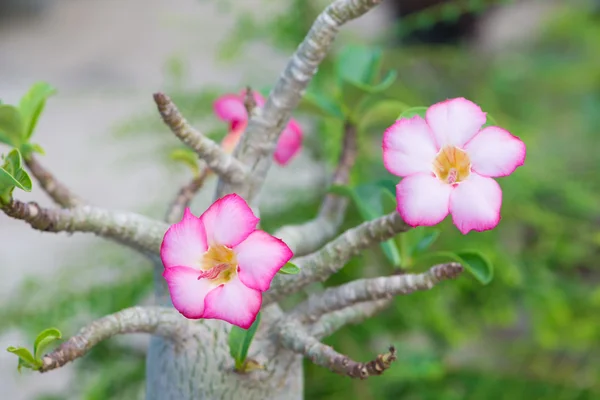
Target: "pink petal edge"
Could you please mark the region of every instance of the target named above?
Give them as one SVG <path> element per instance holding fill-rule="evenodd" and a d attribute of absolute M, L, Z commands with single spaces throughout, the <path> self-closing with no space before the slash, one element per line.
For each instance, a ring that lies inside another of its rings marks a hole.
<path fill-rule="evenodd" d="M 279 165 L 287 165 L 291 160 L 301 149 L 303 137 L 301 128 L 295 120 L 291 119 L 287 127 L 283 131 L 279 138 L 274 155 L 274 159 Z"/>
<path fill-rule="evenodd" d="M 526 147 L 524 142 L 504 129 L 495 126 L 491 126 L 483 129 L 472 139 L 466 144 L 464 149 L 469 155 L 472 167 L 474 171 L 481 175 L 491 177 L 501 177 L 510 175 L 520 166 L 524 164 L 526 156 Z"/>
<path fill-rule="evenodd" d="M 181 221 L 170 226 L 163 238 L 161 245 L 160 253 L 161 259 L 165 268 L 184 265 L 185 266 L 199 269 L 201 260 L 208 247 L 205 228 L 200 218 L 194 216 L 191 212 L 189 208 L 185 208 L 183 219 Z"/>
<path fill-rule="evenodd" d="M 383 161 L 386 168 L 390 173 L 399 176 L 406 176 L 417 173 L 431 171 L 432 163 L 439 149 L 437 148 L 430 129 L 425 120 L 421 117 L 417 115 L 409 119 L 404 118 L 397 121 L 384 132 L 382 144 L 383 152 Z"/>
<path fill-rule="evenodd" d="M 486 120 L 486 113 L 482 111 L 480 107 L 474 103 L 464 98 L 455 98 L 437 103 L 429 107 L 426 113 L 426 121 L 431 129 L 438 148 L 449 145 L 461 147 L 477 134 Z"/>
<path fill-rule="evenodd" d="M 197 280 L 199 272 L 191 268 L 179 266 L 164 269 L 163 276 L 167 283 L 173 305 L 181 314 L 190 319 L 197 319 L 202 318 L 205 307 L 205 298 L 215 287 L 206 279 Z"/>
<path fill-rule="evenodd" d="M 213 109 L 218 118 L 227 122 L 242 121 L 246 121 L 248 118 L 247 112 L 243 102 L 243 97 L 233 94 L 225 94 L 216 100 L 213 105 Z"/>
<path fill-rule="evenodd" d="M 472 172 L 468 179 L 459 184 L 450 197 L 450 211 L 454 225 L 458 228 L 461 233 L 466 234 L 472 230 L 479 231 L 479 232 L 492 229 L 497 226 L 501 218 L 500 212 L 502 201 L 502 191 L 497 182 L 493 179 L 488 177 L 484 177 L 474 172 Z"/>
<path fill-rule="evenodd" d="M 262 303 L 262 295 L 260 291 L 246 287 L 237 276 L 229 282 L 221 285 L 209 293 L 204 300 L 204 309 L 203 318 L 210 319 L 219 319 L 240 327 L 247 330 L 255 320 Z"/>
<path fill-rule="evenodd" d="M 396 187 L 397 201 L 397 209 L 405 222 L 409 225 L 414 227 L 419 226 L 432 226 L 441 222 L 449 214 L 449 203 L 450 197 L 453 187 L 440 181 L 432 173 L 419 173 L 404 177 Z"/>
<path fill-rule="evenodd" d="M 267 291 L 270 287 L 271 282 L 273 278 L 277 273 L 292 257 L 293 253 L 289 247 L 281 240 L 261 230 L 256 230 L 249 235 L 247 239 L 242 242 L 233 249 L 236 254 L 238 265 L 238 275 L 243 284 L 250 288 L 262 291 Z"/>
<path fill-rule="evenodd" d="M 251 209 L 244 199 L 237 194 L 233 193 L 225 196 L 216 201 L 204 212 L 200 218 L 205 227 L 209 245 L 224 245 L 231 248 L 237 245 L 247 238 L 256 228 L 259 219 L 253 213 Z"/>

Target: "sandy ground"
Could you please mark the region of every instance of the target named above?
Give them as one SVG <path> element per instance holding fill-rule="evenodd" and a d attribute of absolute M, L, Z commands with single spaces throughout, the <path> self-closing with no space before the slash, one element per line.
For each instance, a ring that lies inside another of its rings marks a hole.
<path fill-rule="evenodd" d="M 112 127 L 133 114 L 154 110 L 151 93 L 165 88 L 164 62 L 172 55 L 184 55 L 190 67 L 189 86 L 198 89 L 204 84 L 225 84 L 234 89 L 250 81 L 258 86 L 272 83 L 286 62 L 286 55 L 277 54 L 266 46 L 256 46 L 236 65 L 223 65 L 212 57 L 234 21 L 231 14 L 216 7 L 214 2 L 198 0 L 101 0 L 53 0 L 40 15 L 15 18 L 4 16 L 0 20 L 0 98 L 7 103 L 15 103 L 33 81 L 46 80 L 59 89 L 59 95 L 49 101 L 34 137 L 48 153 L 41 161 L 86 200 L 110 208 L 143 211 L 148 205 L 159 200 L 168 200 L 184 178 L 169 176 L 169 172 L 154 160 L 151 152 L 156 143 L 156 134 L 136 143 L 129 139 L 120 141 L 112 135 Z M 98 239 L 84 235 L 65 236 L 35 232 L 22 223 L 0 214 L 0 301 L 7 298 L 25 276 L 45 277 L 53 274 L 60 266 L 73 261 L 72 249 L 96 243 Z M 65 387 L 71 374 L 70 366 L 43 376 L 25 371 L 20 377 L 16 371 L 16 357 L 0 350 L 0 386 L 3 398 L 15 400 L 30 399 L 37 393 L 51 393 Z M 314 185 L 323 177 L 322 169 L 304 153 L 285 170 L 276 169 L 270 173 L 269 187 L 285 189 L 291 185 Z M 365 19 L 353 24 L 355 31 L 370 32 L 385 19 L 385 12 L 378 10 Z M 15 331 L 0 337 L 0 348 L 26 343 L 21 335 Z M 45 205 L 51 204 L 36 186 L 31 194 L 17 193 L 20 199 L 37 201 Z M 148 148 L 148 157 L 128 163 L 127 174 L 121 170 L 133 146 L 136 154 Z M 260 0 L 243 1 L 243 6 L 256 12 L 265 12 L 259 6 Z M 206 201 L 212 193 L 207 190 Z"/>

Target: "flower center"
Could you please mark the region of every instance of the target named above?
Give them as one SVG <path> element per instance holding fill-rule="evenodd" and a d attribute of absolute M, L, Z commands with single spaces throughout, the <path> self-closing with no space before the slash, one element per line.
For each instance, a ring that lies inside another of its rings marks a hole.
<path fill-rule="evenodd" d="M 455 184 L 465 180 L 470 174 L 471 165 L 469 157 L 465 151 L 453 146 L 444 146 L 436 156 L 433 162 L 433 171 L 437 178 L 443 182 L 449 184 Z"/>
<path fill-rule="evenodd" d="M 217 285 L 229 282 L 235 275 L 237 271 L 237 260 L 235 254 L 232 249 L 222 245 L 216 245 L 214 246 L 210 246 L 208 250 L 204 255 L 202 261 L 202 270 L 199 275 L 198 279 L 208 279 Z"/>

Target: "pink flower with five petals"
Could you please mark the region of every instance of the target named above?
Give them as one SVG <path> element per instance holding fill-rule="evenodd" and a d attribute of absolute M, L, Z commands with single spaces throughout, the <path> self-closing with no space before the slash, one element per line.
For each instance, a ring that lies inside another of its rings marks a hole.
<path fill-rule="evenodd" d="M 260 310 L 263 292 L 269 289 L 272 279 L 283 266 L 292 258 L 293 253 L 283 241 L 255 228 L 259 221 L 243 198 L 235 194 L 230 194 L 216 201 L 199 217 L 194 216 L 187 208 L 181 222 L 172 225 L 165 234 L 161 247 L 160 255 L 165 268 L 163 275 L 167 282 L 174 307 L 188 319 L 220 319 L 245 329 L 251 326 Z"/>
<path fill-rule="evenodd" d="M 226 137 L 222 140 L 222 146 L 227 152 L 231 153 L 237 144 L 247 125 L 248 119 L 248 115 L 244 104 L 245 90 L 238 94 L 226 94 L 217 99 L 214 104 L 214 112 L 220 119 L 230 123 L 230 130 Z M 278 141 L 274 155 L 275 161 L 281 165 L 286 165 L 300 150 L 302 145 L 303 135 L 300 125 L 292 118 L 281 134 Z M 253 91 L 253 95 L 257 106 L 262 107 L 266 101 L 259 92 Z"/>
<path fill-rule="evenodd" d="M 526 146 L 521 140 L 502 128 L 491 126 L 481 129 L 486 121 L 486 115 L 479 106 L 463 98 L 456 98 L 435 104 L 428 108 L 425 119 L 419 116 L 399 120 L 385 131 L 383 139 L 383 161 L 388 171 L 403 178 L 397 186 L 397 209 L 408 225 L 415 226 L 430 226 L 438 224 L 450 213 L 454 223 L 463 235 L 472 230 L 481 231 L 492 229 L 499 223 L 502 198 L 501 188 L 493 178 L 508 176 L 518 167 L 524 164 L 526 153 Z"/>

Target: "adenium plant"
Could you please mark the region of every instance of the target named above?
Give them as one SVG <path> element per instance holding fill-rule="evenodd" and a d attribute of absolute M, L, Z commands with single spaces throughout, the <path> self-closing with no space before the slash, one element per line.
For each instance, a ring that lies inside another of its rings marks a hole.
<path fill-rule="evenodd" d="M 270 234 L 258 228 L 258 195 L 273 159 L 280 164 L 287 164 L 302 147 L 303 128 L 290 117 L 320 63 L 330 49 L 336 32 L 343 23 L 360 16 L 380 2 L 371 0 L 337 0 L 323 11 L 277 81 L 267 102 L 255 92 L 224 96 L 215 100 L 215 114 L 230 124 L 230 132 L 220 146 L 189 124 L 166 94 L 154 93 L 154 100 L 165 124 L 219 180 L 213 203 L 205 210 L 190 210 L 190 203 L 210 174 L 198 174 L 177 193 L 164 222 L 133 213 L 103 209 L 89 204 L 75 195 L 39 162 L 27 144 L 49 90 L 41 91 L 30 107 L 2 107 L 0 138 L 14 148 L 5 157 L 0 172 L 0 209 L 7 215 L 25 222 L 35 229 L 48 232 L 90 232 L 149 255 L 161 280 L 156 280 L 156 305 L 123 309 L 91 323 L 44 355 L 48 346 L 63 338 L 55 328 L 42 332 L 34 344 L 34 354 L 23 348 L 8 348 L 19 357 L 19 366 L 46 373 L 83 356 L 101 341 L 117 335 L 135 332 L 154 335 L 147 356 L 146 399 L 303 399 L 302 358 L 352 378 L 365 379 L 386 372 L 397 358 L 393 345 L 369 361 L 356 361 L 320 341 L 348 323 L 357 323 L 386 308 L 394 296 L 432 289 L 442 281 L 458 277 L 466 269 L 484 284 L 491 279 L 491 265 L 477 252 L 444 252 L 446 262 L 429 266 L 425 271 L 410 270 L 415 254 L 424 253 L 439 233 L 429 231 L 414 244 L 404 239 L 399 251 L 395 239 L 400 234 L 411 236 L 414 227 L 438 225 L 449 213 L 461 233 L 491 229 L 499 225 L 502 191 L 493 178 L 507 176 L 524 163 L 526 150 L 522 141 L 499 127 L 486 124 L 488 117 L 476 104 L 463 98 L 450 99 L 415 112 L 399 101 L 386 100 L 383 108 L 372 97 L 389 87 L 396 74 L 388 74 L 379 84 L 380 53 L 363 52 L 343 56 L 356 62 L 338 64 L 352 69 L 340 75 L 341 88 L 333 98 L 311 99 L 318 114 L 343 120 L 341 154 L 331 180 L 332 186 L 315 218 L 297 225 L 282 226 Z M 375 108 L 391 111 L 394 117 L 379 117 L 389 128 L 380 134 L 384 151 L 380 162 L 393 174 L 401 177 L 394 196 L 385 182 L 350 184 L 350 171 L 361 150 L 356 145 L 363 112 L 372 120 Z M 373 278 L 363 278 L 309 294 L 284 312 L 278 302 L 313 283 L 323 282 L 343 268 L 351 258 L 378 243 L 395 266 L 406 270 Z M 58 206 L 49 208 L 16 199 L 14 189 L 31 190 L 30 173 Z M 345 193 L 355 201 L 365 222 L 339 233 L 348 203 Z M 385 210 L 391 199 L 394 210 Z M 23 151 L 26 169 L 21 165 Z"/>

